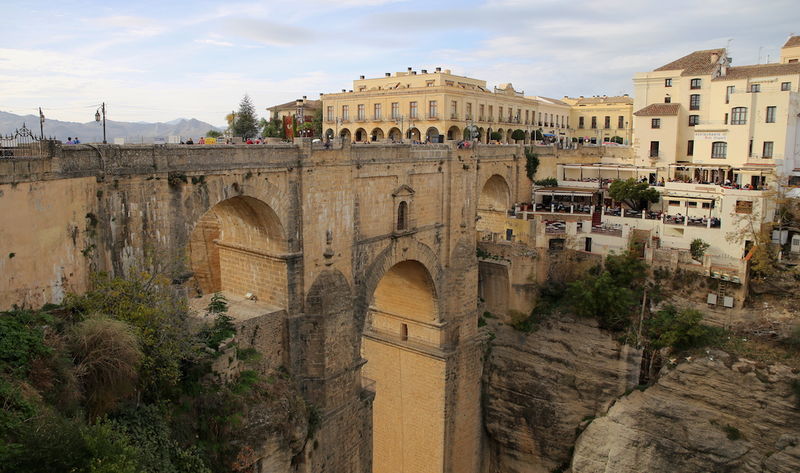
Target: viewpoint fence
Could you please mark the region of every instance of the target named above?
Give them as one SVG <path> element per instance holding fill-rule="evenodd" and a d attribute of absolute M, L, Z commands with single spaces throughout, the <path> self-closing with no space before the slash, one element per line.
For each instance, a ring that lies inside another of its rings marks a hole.
<path fill-rule="evenodd" d="M 50 148 L 47 140 L 37 138 L 27 126 L 23 124 L 22 128 L 17 129 L 14 133 L 5 135 L 0 135 L 0 159 L 19 158 L 37 158 L 48 157 Z"/>

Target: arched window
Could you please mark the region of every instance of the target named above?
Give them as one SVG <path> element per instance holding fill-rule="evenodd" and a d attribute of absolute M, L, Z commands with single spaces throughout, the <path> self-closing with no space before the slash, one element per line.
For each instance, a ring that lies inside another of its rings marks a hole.
<path fill-rule="evenodd" d="M 731 125 L 741 125 L 746 124 L 747 120 L 747 107 L 733 107 L 731 113 Z"/>
<path fill-rule="evenodd" d="M 407 226 L 407 213 L 408 207 L 406 201 L 401 201 L 398 207 L 397 216 L 397 230 L 405 230 Z"/>

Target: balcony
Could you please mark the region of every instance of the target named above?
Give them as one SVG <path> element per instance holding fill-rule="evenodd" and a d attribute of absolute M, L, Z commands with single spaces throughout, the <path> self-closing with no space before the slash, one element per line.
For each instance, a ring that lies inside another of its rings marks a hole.
<path fill-rule="evenodd" d="M 436 114 L 430 114 L 428 115 L 427 115 L 426 119 L 430 121 L 439 120 L 439 116 Z"/>
<path fill-rule="evenodd" d="M 379 116 L 374 116 L 372 117 L 372 121 L 378 122 L 382 122 L 383 120 L 382 116 L 378 115 Z"/>
<path fill-rule="evenodd" d="M 458 114 L 451 114 L 450 117 L 451 120 L 458 120 L 459 118 L 458 119 Z"/>
<path fill-rule="evenodd" d="M 543 124 L 540 120 L 538 123 L 538 126 L 543 126 Z"/>
<path fill-rule="evenodd" d="M 480 116 L 478 119 L 478 121 L 482 121 L 480 122 L 486 121 L 484 116 Z"/>

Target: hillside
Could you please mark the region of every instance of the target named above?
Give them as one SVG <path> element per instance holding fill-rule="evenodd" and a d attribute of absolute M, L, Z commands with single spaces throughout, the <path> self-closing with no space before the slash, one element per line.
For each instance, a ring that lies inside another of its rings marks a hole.
<path fill-rule="evenodd" d="M 128 122 L 106 120 L 107 141 L 113 142 L 115 138 L 125 138 L 125 142 L 152 142 L 154 138 L 159 137 L 165 138 L 172 136 L 192 137 L 196 139 L 212 129 L 222 131 L 218 128 L 201 120 L 181 118 L 164 123 Z M 70 137 L 78 136 L 82 142 L 97 142 L 102 141 L 102 124 L 94 121 L 83 123 L 47 119 L 44 128 L 45 136 L 65 141 Z M 0 111 L 0 135 L 12 134 L 16 129 L 21 128 L 24 122 L 36 135 L 40 134 L 38 117 L 34 115 L 19 115 Z"/>

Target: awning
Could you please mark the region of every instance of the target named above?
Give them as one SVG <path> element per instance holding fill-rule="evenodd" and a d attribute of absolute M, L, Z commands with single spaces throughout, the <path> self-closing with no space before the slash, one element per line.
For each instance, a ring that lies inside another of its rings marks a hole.
<path fill-rule="evenodd" d="M 667 199 L 681 199 L 689 201 L 715 201 L 715 198 L 698 197 L 692 196 L 678 195 L 670 194 L 662 194 L 662 200 Z"/>
<path fill-rule="evenodd" d="M 561 195 L 584 196 L 589 197 L 593 196 L 596 192 L 595 192 L 581 188 L 548 187 L 547 187 L 535 189 L 533 191 L 534 194 L 555 195 Z"/>
<path fill-rule="evenodd" d="M 657 172 L 657 168 L 633 167 L 624 166 L 592 165 L 566 164 L 558 164 L 567 169 L 598 170 L 617 171 L 626 171 L 649 172 Z"/>
<path fill-rule="evenodd" d="M 543 136 L 556 136 L 555 134 L 551 133 L 543 133 Z"/>

